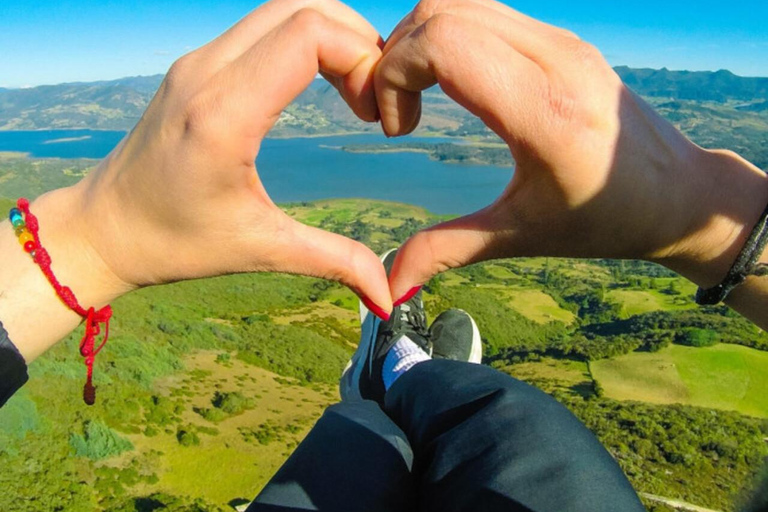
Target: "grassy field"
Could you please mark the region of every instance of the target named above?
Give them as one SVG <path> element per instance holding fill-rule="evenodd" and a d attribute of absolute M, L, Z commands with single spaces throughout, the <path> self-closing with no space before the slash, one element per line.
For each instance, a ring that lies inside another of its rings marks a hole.
<path fill-rule="evenodd" d="M 709 348 L 693 348 L 674 345 L 658 353 L 633 353 L 610 360 L 593 362 L 591 366 L 593 376 L 603 387 L 607 396 L 614 399 L 641 401 L 653 403 L 679 403 L 728 410 L 733 410 L 753 416 L 768 417 L 768 353 L 733 345 L 719 345 Z"/>
<path fill-rule="evenodd" d="M 588 366 L 586 362 L 556 359 L 544 357 L 541 361 L 517 364 L 503 369 L 505 372 L 519 379 L 524 380 L 549 379 L 557 382 L 561 385 L 575 386 L 587 383 L 591 383 L 591 377 Z"/>
<path fill-rule="evenodd" d="M 235 498 L 252 499 L 328 405 L 338 400 L 335 381 L 359 337 L 358 299 L 349 289 L 315 280 L 281 275 L 241 275 L 143 290 L 117 301 L 111 341 L 99 363 L 100 399 L 98 407 L 85 410 L 79 401 L 83 366 L 77 358 L 74 337 L 32 365 L 32 380 L 0 420 L 0 484 L 11 492 L 0 494 L 2 512 L 37 512 L 42 509 L 31 497 L 43 495 L 59 505 L 42 508 L 88 512 L 73 505 L 97 500 L 108 511 L 122 495 L 144 497 L 157 492 L 202 499 L 223 506 Z M 692 285 L 652 269 L 609 265 L 605 262 L 528 258 L 498 261 L 447 273 L 431 282 L 423 296 L 431 319 L 446 308 L 461 307 L 475 316 L 488 347 L 493 347 L 499 357 L 488 362 L 515 376 L 591 408 L 581 418 L 600 428 L 614 423 L 601 420 L 613 407 L 630 409 L 629 415 L 646 414 L 649 406 L 597 399 L 588 363 L 544 356 L 557 354 L 563 336 L 579 336 L 585 326 L 615 320 L 618 316 L 691 308 Z M 708 350 L 674 347 L 659 354 L 637 354 L 595 364 L 593 370 L 609 396 L 659 403 L 684 403 L 732 409 L 768 418 L 768 406 L 761 394 L 768 384 L 759 369 L 768 367 L 768 354 L 724 345 Z M 348 199 L 284 205 L 287 213 L 302 222 L 356 238 L 378 252 L 391 248 L 419 229 L 445 218 L 416 207 L 379 201 Z M 35 196 L 51 187 L 67 185 L 91 166 L 93 162 L 11 158 L 0 169 L 0 196 Z M 134 445 L 134 450 L 93 459 L 76 454 L 71 436 L 83 436 L 90 420 L 98 420 Z M 630 477 L 648 492 L 659 492 L 654 479 L 665 482 L 664 495 L 676 496 L 689 482 L 652 461 Z M 246 397 L 248 405 L 236 414 L 214 417 L 211 412 L 217 391 Z M 725 463 L 710 476 L 694 475 L 703 482 L 718 482 L 743 476 Z M 622 304 L 603 319 L 594 303 Z M 195 442 L 183 444 L 179 428 L 196 435 Z M 676 414 L 658 406 L 658 417 Z M 0 207 L 11 208 L 12 200 L 0 198 Z M 706 419 L 718 412 L 702 410 Z M 613 430 L 602 437 L 612 442 Z M 616 453 L 628 453 L 619 443 Z"/>
<path fill-rule="evenodd" d="M 205 350 L 186 359 L 187 371 L 159 380 L 155 389 L 166 396 L 186 392 L 186 409 L 182 415 L 183 424 L 201 428 L 214 428 L 218 434 L 200 434 L 200 445 L 193 447 L 182 446 L 173 433 L 162 432 L 155 436 L 134 435 L 129 436 L 136 449 L 121 459 L 110 461 L 114 465 L 124 464 L 129 459 L 142 459 L 161 468 L 158 472 L 159 480 L 154 486 L 145 484 L 136 490 L 140 492 L 166 492 L 177 495 L 200 496 L 211 502 L 224 506 L 234 498 L 252 499 L 280 466 L 295 445 L 309 430 L 327 406 L 337 401 L 336 389 L 331 386 L 319 386 L 314 389 L 291 384 L 288 380 L 262 369 L 247 365 L 233 358 L 225 364 L 215 363 L 218 353 Z M 227 392 L 238 391 L 256 400 L 254 408 L 217 423 L 208 421 L 193 411 L 193 407 L 210 407 L 211 396 L 218 390 Z M 266 444 L 245 440 L 240 430 L 256 427 L 267 423 L 272 424 L 280 435 Z M 293 432 L 284 429 L 288 425 L 300 427 Z"/>
<path fill-rule="evenodd" d="M 576 318 L 574 314 L 561 308 L 552 297 L 540 290 L 532 289 L 512 288 L 505 290 L 503 294 L 509 299 L 509 305 L 515 310 L 531 320 L 541 324 L 557 321 L 570 325 Z"/>
<path fill-rule="evenodd" d="M 315 202 L 310 205 L 291 205 L 288 209 L 291 216 L 304 223 L 316 226 L 327 220 L 332 220 L 338 222 L 351 222 L 358 219 L 375 226 L 392 227 L 399 225 L 398 219 L 409 217 L 425 222 L 434 216 L 422 208 L 405 204 L 364 199 L 336 199 Z M 391 217 L 383 218 L 374 210 L 385 209 L 391 213 Z"/>
<path fill-rule="evenodd" d="M 611 290 L 606 293 L 607 300 L 622 305 L 622 316 L 628 318 L 635 315 L 656 311 L 664 311 L 693 309 L 697 307 L 691 299 L 697 290 L 694 284 L 686 280 L 675 279 L 680 291 L 680 295 L 670 295 L 658 290 L 629 290 L 621 289 Z M 670 279 L 656 279 L 660 287 L 665 287 L 669 285 Z"/>

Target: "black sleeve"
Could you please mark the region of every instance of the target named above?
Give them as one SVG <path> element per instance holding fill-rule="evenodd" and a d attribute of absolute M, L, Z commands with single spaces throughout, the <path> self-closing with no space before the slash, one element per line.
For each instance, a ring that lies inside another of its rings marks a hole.
<path fill-rule="evenodd" d="M 4 405 L 12 395 L 26 383 L 28 379 L 27 366 L 25 360 L 16 347 L 11 341 L 1 322 L 0 323 L 0 408 Z"/>

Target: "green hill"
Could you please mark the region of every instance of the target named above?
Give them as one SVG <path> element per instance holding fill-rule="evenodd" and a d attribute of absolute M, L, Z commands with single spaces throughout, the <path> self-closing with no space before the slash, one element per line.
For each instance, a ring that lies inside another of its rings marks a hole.
<path fill-rule="evenodd" d="M 725 102 L 729 100 L 752 101 L 768 99 L 768 78 L 748 77 L 738 76 L 727 70 L 721 70 L 714 72 L 672 71 L 665 68 L 659 70 L 651 69 L 634 69 L 624 66 L 619 66 L 614 69 L 627 85 L 643 96 L 671 98 L 687 100 Z"/>
<path fill-rule="evenodd" d="M 604 387 L 606 397 L 617 399 L 670 404 L 676 403 L 736 411 L 756 417 L 768 418 L 768 396 L 765 392 L 768 387 L 768 354 L 733 345 L 721 345 L 705 348 L 696 348 L 674 345 L 657 353 L 634 353 L 607 360 L 598 361 L 591 363 L 592 376 Z"/>
<path fill-rule="evenodd" d="M 697 143 L 705 147 L 733 149 L 763 168 L 768 167 L 768 78 L 740 77 L 727 71 L 699 72 L 641 69 L 617 67 L 616 71 L 629 87 L 648 100 L 667 118 Z M 0 130 L 91 129 L 130 130 L 140 118 L 163 79 L 162 75 L 146 77 L 131 77 L 113 81 L 63 84 L 23 89 L 0 90 Z M 351 133 L 379 132 L 376 125 L 364 123 L 356 119 L 335 90 L 324 80 L 316 80 L 281 116 L 270 135 L 276 137 L 306 136 Z M 499 142 L 497 138 L 476 118 L 450 100 L 437 86 L 424 92 L 424 112 L 417 135 L 439 135 Z M 425 148 L 437 158 L 449 161 L 471 161 L 479 158 L 481 162 L 510 165 L 506 149 L 444 146 Z"/>
<path fill-rule="evenodd" d="M 13 512 L 119 510 L 228 510 L 228 503 L 253 497 L 309 429 L 327 404 L 337 401 L 336 382 L 358 339 L 357 298 L 341 285 L 303 277 L 261 274 L 231 276 L 145 289 L 116 301 L 110 341 L 96 363 L 97 405 L 88 409 L 81 402 L 84 368 L 77 352 L 78 332 L 31 364 L 31 382 L 0 413 L 0 511 Z M 690 284 L 663 268 L 643 262 L 585 261 L 534 258 L 496 261 L 464 268 L 436 277 L 425 286 L 425 302 L 431 319 L 448 307 L 459 307 L 473 314 L 484 338 L 486 363 L 537 385 L 564 403 L 600 438 L 639 490 L 722 510 L 734 510 L 739 491 L 757 474 L 768 451 L 766 411 L 764 370 L 768 353 L 735 344 L 767 348 L 767 335 L 724 308 L 693 308 Z M 397 245 L 418 230 L 445 219 L 415 206 L 360 199 L 346 199 L 282 205 L 297 220 L 360 240 L 378 252 Z M 87 160 L 32 159 L 6 155 L 0 158 L 0 195 L 34 197 L 48 189 L 73 183 L 95 163 Z M 705 340 L 714 332 L 724 343 L 708 349 L 678 346 L 703 333 Z M 12 200 L 0 198 L 0 207 L 10 207 Z M 701 405 L 664 405 L 657 402 Z"/>

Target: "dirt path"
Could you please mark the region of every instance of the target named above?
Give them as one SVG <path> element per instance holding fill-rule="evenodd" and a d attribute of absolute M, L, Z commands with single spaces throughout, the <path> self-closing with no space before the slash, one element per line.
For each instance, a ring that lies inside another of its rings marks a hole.
<path fill-rule="evenodd" d="M 653 502 L 667 505 L 680 511 L 691 512 L 723 512 L 717 510 L 709 509 L 690 504 L 679 500 L 675 500 L 654 495 L 645 493 L 639 493 L 641 497 Z"/>

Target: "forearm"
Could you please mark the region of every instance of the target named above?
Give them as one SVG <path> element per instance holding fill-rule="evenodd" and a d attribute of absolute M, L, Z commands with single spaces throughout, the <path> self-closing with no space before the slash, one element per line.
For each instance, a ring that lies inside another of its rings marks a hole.
<path fill-rule="evenodd" d="M 680 228 L 683 234 L 678 242 L 661 257 L 651 259 L 676 271 L 705 289 L 720 284 L 744 247 L 751 233 L 768 203 L 768 175 L 742 158 L 730 152 L 714 151 L 702 151 L 697 158 L 682 175 L 680 186 L 686 189 L 684 201 L 679 216 L 683 221 Z M 727 304 L 764 329 L 768 329 L 768 279 L 751 277 L 745 283 L 735 289 L 726 300 Z M 768 264 L 768 250 L 759 261 Z"/>
<path fill-rule="evenodd" d="M 9 220 L 0 221 L 0 317 L 9 335 L 27 362 L 32 361 L 78 326 L 83 319 L 71 310 L 60 300 L 42 272 L 20 245 Z M 96 252 L 85 240 L 81 211 L 82 199 L 79 186 L 51 191 L 33 202 L 30 209 L 39 219 L 41 244 L 50 252 L 53 272 L 62 284 L 72 289 L 81 305 L 98 309 L 131 289 L 112 274 Z"/>

